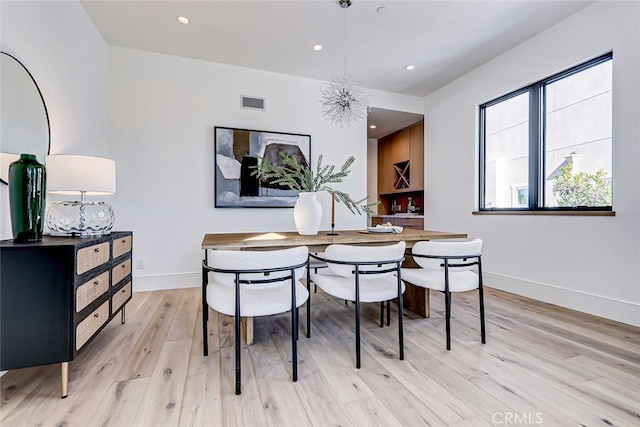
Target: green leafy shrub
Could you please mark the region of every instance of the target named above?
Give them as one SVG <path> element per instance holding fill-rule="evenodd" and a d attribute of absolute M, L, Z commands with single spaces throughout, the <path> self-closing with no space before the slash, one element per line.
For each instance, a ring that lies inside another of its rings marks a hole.
<path fill-rule="evenodd" d="M 560 173 L 553 178 L 554 181 L 552 190 L 559 207 L 566 207 L 587 206 L 591 207 L 600 206 L 611 206 L 612 202 L 612 190 L 607 178 L 607 174 L 603 169 L 599 169 L 595 174 L 591 174 L 584 172 L 573 173 L 573 165 L 569 164 L 560 169 Z"/>

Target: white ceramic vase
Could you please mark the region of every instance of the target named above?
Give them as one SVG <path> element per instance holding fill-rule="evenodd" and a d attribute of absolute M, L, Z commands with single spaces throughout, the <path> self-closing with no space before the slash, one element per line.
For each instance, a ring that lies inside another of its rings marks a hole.
<path fill-rule="evenodd" d="M 317 192 L 300 192 L 299 197 L 294 207 L 293 214 L 296 227 L 297 230 L 300 235 L 315 235 L 318 233 L 322 217 L 322 209 Z"/>

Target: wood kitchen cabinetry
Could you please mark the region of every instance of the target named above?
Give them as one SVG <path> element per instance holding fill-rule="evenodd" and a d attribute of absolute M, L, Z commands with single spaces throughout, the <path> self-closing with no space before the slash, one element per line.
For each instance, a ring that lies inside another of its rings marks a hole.
<path fill-rule="evenodd" d="M 391 214 L 391 201 L 399 195 L 409 196 L 413 195 L 422 200 L 424 188 L 424 122 L 420 122 L 378 140 L 378 191 L 381 203 L 379 211 L 384 214 Z"/>
<path fill-rule="evenodd" d="M 392 146 L 390 160 L 392 164 L 394 164 L 405 161 L 410 160 L 410 128 L 406 128 L 393 134 L 392 135 L 391 148 Z"/>
<path fill-rule="evenodd" d="M 7 370 L 48 364 L 61 363 L 62 385 L 62 398 L 67 396 L 68 365 L 115 316 L 120 311 L 123 324 L 125 307 L 132 295 L 132 232 L 114 232 L 106 236 L 85 238 L 44 236 L 41 242 L 27 243 L 15 243 L 11 240 L 0 241 L 0 369 Z"/>
<path fill-rule="evenodd" d="M 412 191 L 424 191 L 424 126 L 422 121 L 420 123 L 409 128 L 409 148 L 411 163 L 411 185 L 409 189 Z"/>
<path fill-rule="evenodd" d="M 394 171 L 392 158 L 393 140 L 393 136 L 383 138 L 378 141 L 378 194 L 384 194 L 393 193 L 395 190 L 393 186 L 394 182 Z"/>

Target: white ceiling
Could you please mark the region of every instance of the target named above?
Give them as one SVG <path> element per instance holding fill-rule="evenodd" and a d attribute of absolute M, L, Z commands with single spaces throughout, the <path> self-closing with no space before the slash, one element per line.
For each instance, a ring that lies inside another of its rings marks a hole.
<path fill-rule="evenodd" d="M 350 8 L 342 9 L 336 0 L 258 1 L 237 0 L 233 1 L 151 1 L 83 0 L 83 6 L 108 44 L 192 58 L 323 80 L 343 74 L 346 50 L 347 71 L 363 79 L 367 88 L 419 96 L 425 96 L 588 5 L 594 1 L 532 1 L 514 0 L 492 1 L 436 1 L 354 0 Z M 177 16 L 187 16 L 191 22 L 187 25 L 178 23 Z M 324 48 L 318 53 L 311 48 L 320 43 Z M 403 68 L 412 63 L 416 68 L 410 72 Z M 346 13 L 346 44 L 343 30 Z M 381 5 L 385 7 L 385 13 L 376 12 Z"/>
<path fill-rule="evenodd" d="M 376 108 L 371 108 L 367 116 L 368 138 L 373 139 L 379 139 L 392 133 L 400 129 L 407 127 L 420 121 L 424 118 L 422 114 L 416 114 L 405 112 Z M 375 129 L 371 129 L 370 126 L 375 124 Z"/>

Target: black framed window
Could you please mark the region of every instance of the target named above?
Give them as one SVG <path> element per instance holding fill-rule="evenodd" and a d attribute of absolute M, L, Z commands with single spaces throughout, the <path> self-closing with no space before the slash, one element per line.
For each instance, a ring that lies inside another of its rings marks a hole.
<path fill-rule="evenodd" d="M 479 148 L 480 176 L 479 207 L 481 211 L 506 210 L 612 210 L 612 53 L 608 53 L 488 102 L 479 106 Z"/>

